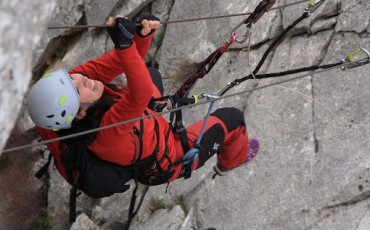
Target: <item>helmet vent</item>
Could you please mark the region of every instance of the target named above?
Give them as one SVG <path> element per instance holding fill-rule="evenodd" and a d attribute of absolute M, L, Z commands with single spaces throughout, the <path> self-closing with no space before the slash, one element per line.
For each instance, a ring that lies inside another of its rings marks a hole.
<path fill-rule="evenodd" d="M 66 113 L 66 111 L 64 109 L 61 114 L 62 117 L 64 117 Z"/>
<path fill-rule="evenodd" d="M 60 125 L 60 123 L 58 122 L 54 123 L 57 125 Z"/>
<path fill-rule="evenodd" d="M 48 118 L 53 118 L 54 116 L 54 114 L 46 116 Z"/>

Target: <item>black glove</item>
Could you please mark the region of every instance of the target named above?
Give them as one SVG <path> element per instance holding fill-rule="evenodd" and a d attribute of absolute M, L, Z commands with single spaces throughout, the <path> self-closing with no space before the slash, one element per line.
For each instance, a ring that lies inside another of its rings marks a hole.
<path fill-rule="evenodd" d="M 146 19 L 146 20 L 151 21 L 159 21 L 160 23 L 160 19 L 153 15 L 142 15 L 138 16 L 135 20 L 135 23 L 137 23 L 140 25 L 137 25 L 136 30 L 136 32 L 140 37 L 146 37 L 153 33 L 154 33 L 155 29 L 152 29 L 150 33 L 145 36 L 142 35 L 141 33 L 142 27 L 141 22 Z"/>
<path fill-rule="evenodd" d="M 121 50 L 129 47 L 133 44 L 132 40 L 136 31 L 136 24 L 132 21 L 129 19 L 120 17 L 115 19 L 116 25 L 112 27 L 107 27 L 108 32 L 114 44 L 116 49 L 120 49 Z"/>

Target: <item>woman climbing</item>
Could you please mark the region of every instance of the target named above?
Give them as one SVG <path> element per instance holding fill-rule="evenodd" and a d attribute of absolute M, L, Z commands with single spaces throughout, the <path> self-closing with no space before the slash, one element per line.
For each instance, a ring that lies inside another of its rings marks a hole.
<path fill-rule="evenodd" d="M 126 18 L 118 16 L 114 18 L 110 17 L 106 24 L 110 25 L 108 32 L 115 46 L 113 50 L 98 58 L 87 62 L 74 68 L 68 72 L 60 69 L 44 76 L 33 86 L 28 96 L 28 106 L 30 115 L 44 139 L 50 139 L 113 124 L 154 113 L 156 112 L 147 107 L 151 97 L 160 98 L 164 92 L 159 72 L 153 68 L 147 68 L 143 60 L 149 49 L 154 32 L 160 25 L 159 19 L 152 15 L 138 16 L 134 22 Z M 179 136 L 173 132 L 167 121 L 161 115 L 149 118 L 62 141 L 46 144 L 51 152 L 62 154 L 62 161 L 65 166 L 75 164 L 73 155 L 90 151 L 98 158 L 118 165 L 129 166 L 142 159 L 151 159 L 149 164 L 138 170 L 139 181 L 145 184 L 154 185 L 170 182 L 184 176 L 183 164 L 181 162 L 184 152 Z M 199 144 L 200 151 L 199 156 L 192 165 L 191 171 L 200 167 L 216 153 L 218 161 L 214 168 L 215 172 L 220 175 L 249 161 L 257 154 L 259 147 L 258 141 L 252 140 L 248 141 L 248 137 L 243 113 L 235 108 L 221 108 L 211 114 L 206 125 L 203 136 Z M 189 147 L 193 147 L 200 133 L 203 119 L 187 128 L 187 139 Z M 109 84 L 114 78 L 122 73 L 126 74 L 127 82 L 126 88 Z M 141 28 L 137 29 L 136 23 L 141 23 Z"/>

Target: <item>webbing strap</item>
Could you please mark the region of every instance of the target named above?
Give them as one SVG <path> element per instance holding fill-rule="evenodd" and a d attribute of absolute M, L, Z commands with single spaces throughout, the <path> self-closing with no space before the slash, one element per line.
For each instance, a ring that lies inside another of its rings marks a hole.
<path fill-rule="evenodd" d="M 276 45 L 280 43 L 281 41 L 291 29 L 295 27 L 296 25 L 309 16 L 306 12 L 302 14 L 302 16 L 295 21 L 282 32 L 273 42 L 268 48 L 265 52 L 262 58 L 256 67 L 253 72 L 253 74 L 257 74 L 260 69 L 261 68 L 270 52 L 276 47 Z"/>
<path fill-rule="evenodd" d="M 173 96 L 175 98 L 181 98 L 185 96 L 186 94 L 191 88 L 197 80 L 197 79 L 202 78 L 210 71 L 217 62 L 222 55 L 231 45 L 236 39 L 236 35 L 233 35 L 228 41 L 209 55 L 205 61 L 203 61 L 201 65 L 196 72 L 188 77 L 187 79 L 180 87 Z"/>
<path fill-rule="evenodd" d="M 179 135 L 182 147 L 184 152 L 188 151 L 190 149 L 187 138 L 187 133 L 182 121 L 182 110 L 179 110 L 175 112 L 176 116 L 175 117 L 175 130 L 178 135 Z"/>
<path fill-rule="evenodd" d="M 131 223 L 133 218 L 134 218 L 138 211 L 140 207 L 140 204 L 136 210 L 135 212 L 134 210 L 137 196 L 136 194 L 138 186 L 138 180 L 137 182 L 138 172 L 138 168 L 136 167 L 134 167 L 134 177 L 135 187 L 132 193 L 131 199 L 130 202 L 128 217 L 127 223 L 126 224 L 125 229 L 129 229 Z"/>
<path fill-rule="evenodd" d="M 71 222 L 75 222 L 76 218 L 76 200 L 78 195 L 77 192 L 77 186 L 79 178 L 80 173 L 78 170 L 75 179 L 74 177 L 73 185 L 70 191 L 70 198 L 69 205 L 70 209 L 69 212 L 69 221 Z"/>
<path fill-rule="evenodd" d="M 41 168 L 36 172 L 35 177 L 39 179 L 46 173 L 51 162 L 52 157 L 53 157 L 51 153 L 49 153 L 48 160 L 42 167 L 43 168 Z"/>

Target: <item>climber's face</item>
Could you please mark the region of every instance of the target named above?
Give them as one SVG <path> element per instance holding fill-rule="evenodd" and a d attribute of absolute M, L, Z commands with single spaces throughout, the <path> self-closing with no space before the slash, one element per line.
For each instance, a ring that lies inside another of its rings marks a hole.
<path fill-rule="evenodd" d="M 102 82 L 88 78 L 85 76 L 81 74 L 72 74 L 70 75 L 76 87 L 80 97 L 80 101 L 82 105 L 85 104 L 89 104 L 93 103 L 97 101 L 101 98 L 102 95 L 104 90 L 104 86 Z"/>

